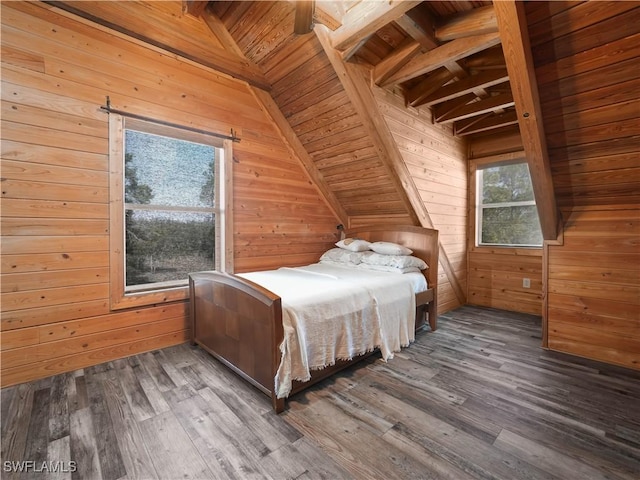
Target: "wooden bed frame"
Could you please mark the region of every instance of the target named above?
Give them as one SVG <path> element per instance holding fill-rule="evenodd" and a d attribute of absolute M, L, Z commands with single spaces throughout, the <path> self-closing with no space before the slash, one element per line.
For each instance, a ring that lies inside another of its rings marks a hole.
<path fill-rule="evenodd" d="M 190 297 L 192 342 L 200 346 L 231 369 L 270 397 L 275 410 L 278 414 L 285 409 L 285 398 L 278 399 L 274 390 L 274 381 L 280 362 L 280 346 L 284 337 L 283 331 L 281 298 L 263 287 L 236 275 L 212 271 L 190 273 Z M 423 259 L 431 267 L 423 271 L 428 283 L 429 289 L 416 295 L 416 328 L 423 327 L 426 317 L 432 331 L 437 328 L 438 231 L 414 226 L 385 226 L 381 225 L 352 229 L 345 232 L 346 237 L 356 237 L 372 241 L 386 241 L 401 244 L 413 250 L 413 255 Z M 347 362 L 341 361 L 334 366 L 312 372 L 311 380 L 307 382 L 294 382 L 290 396 L 368 356 L 364 355 Z"/>

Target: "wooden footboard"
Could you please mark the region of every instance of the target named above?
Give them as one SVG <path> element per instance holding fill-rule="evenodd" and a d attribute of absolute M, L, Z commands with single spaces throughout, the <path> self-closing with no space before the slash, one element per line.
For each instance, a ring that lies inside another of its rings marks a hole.
<path fill-rule="evenodd" d="M 192 340 L 249 382 L 271 397 L 274 410 L 279 413 L 284 410 L 285 400 L 275 398 L 275 378 L 280 362 L 280 346 L 284 337 L 281 298 L 270 291 L 244 278 L 229 274 L 212 271 L 190 274 L 191 319 L 192 323 Z M 426 261 L 430 268 L 424 272 L 430 289 L 416 295 L 416 327 L 421 327 L 426 316 L 432 331 L 436 329 L 438 257 L 438 231 L 410 226 L 388 227 L 372 226 L 346 232 L 348 236 L 363 238 L 372 241 L 388 241 L 402 244 L 412 249 L 415 255 Z M 348 362 L 340 362 L 336 366 L 312 373 L 312 379 L 308 382 L 294 382 L 291 395 L 369 355 L 365 355 Z"/>
<path fill-rule="evenodd" d="M 252 282 L 243 278 L 219 272 L 211 271 L 190 274 L 190 289 L 192 332 L 192 340 L 245 379 L 271 397 L 274 409 L 281 412 L 284 408 L 284 399 L 276 399 L 274 388 L 274 380 L 280 360 L 279 346 L 283 340 L 282 311 L 280 297 Z"/>

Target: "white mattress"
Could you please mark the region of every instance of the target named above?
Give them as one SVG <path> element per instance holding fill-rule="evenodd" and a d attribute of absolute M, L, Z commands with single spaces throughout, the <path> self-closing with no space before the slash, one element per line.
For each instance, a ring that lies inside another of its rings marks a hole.
<path fill-rule="evenodd" d="M 239 276 L 246 278 L 266 288 L 282 298 L 284 338 L 281 348 L 281 364 L 275 379 L 276 392 L 279 398 L 289 396 L 292 380 L 307 381 L 310 377 L 310 371 L 332 365 L 339 359 L 347 360 L 359 355 L 379 348 L 385 360 L 392 358 L 394 353 L 414 340 L 415 293 L 426 290 L 427 286 L 425 277 L 420 273 L 399 274 L 350 268 L 331 264 L 318 263 L 307 266 L 241 274 Z"/>

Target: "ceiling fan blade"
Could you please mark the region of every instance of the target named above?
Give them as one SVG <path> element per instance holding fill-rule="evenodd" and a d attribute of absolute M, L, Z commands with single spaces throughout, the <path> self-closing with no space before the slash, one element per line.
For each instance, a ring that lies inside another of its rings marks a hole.
<path fill-rule="evenodd" d="M 299 0 L 295 2 L 295 8 L 294 31 L 295 34 L 306 34 L 311 32 L 313 28 L 313 18 L 315 7 L 315 0 Z"/>

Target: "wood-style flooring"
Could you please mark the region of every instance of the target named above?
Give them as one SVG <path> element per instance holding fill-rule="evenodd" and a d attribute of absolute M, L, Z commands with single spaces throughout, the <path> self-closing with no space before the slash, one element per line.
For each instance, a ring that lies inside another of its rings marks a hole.
<path fill-rule="evenodd" d="M 527 479 L 640 479 L 640 373 L 540 349 L 540 317 L 466 306 L 440 316 L 438 332 L 419 332 L 415 343 L 386 364 L 375 356 L 290 399 L 285 413 L 274 415 L 267 397 L 248 385 L 200 349 L 187 344 L 140 355 L 2 390 L 2 478 L 119 479 L 253 478 L 296 479 Z"/>

